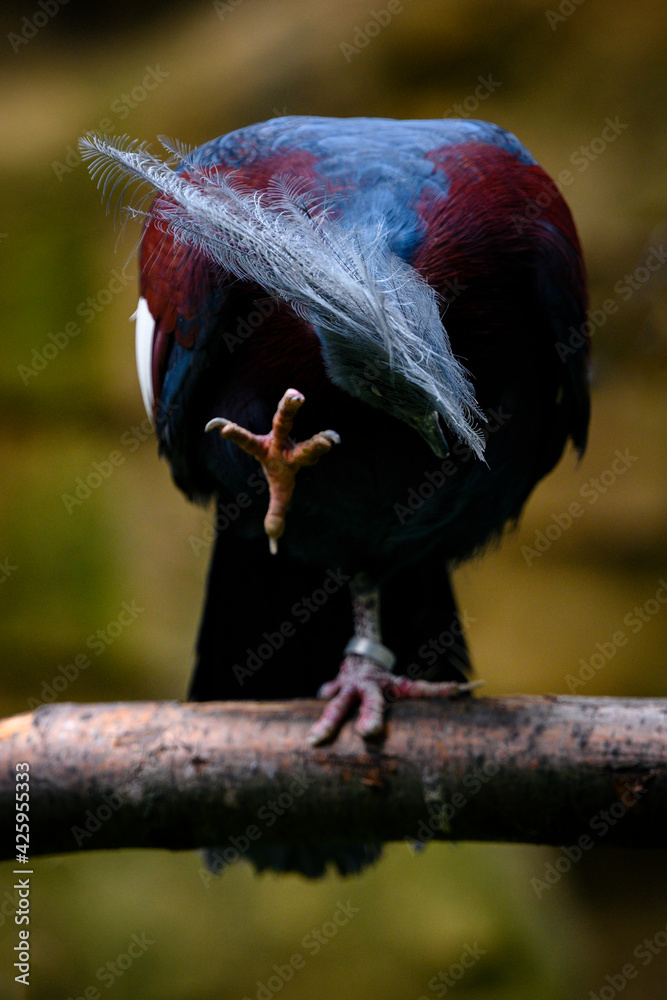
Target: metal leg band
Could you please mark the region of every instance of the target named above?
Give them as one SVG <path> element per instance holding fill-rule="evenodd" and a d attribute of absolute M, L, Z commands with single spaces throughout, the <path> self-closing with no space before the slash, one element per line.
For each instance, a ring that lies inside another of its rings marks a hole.
<path fill-rule="evenodd" d="M 347 644 L 344 651 L 347 654 L 354 654 L 366 657 L 372 660 L 378 665 L 388 671 L 392 671 L 396 663 L 396 657 L 391 650 L 378 641 L 362 636 L 353 636 Z"/>

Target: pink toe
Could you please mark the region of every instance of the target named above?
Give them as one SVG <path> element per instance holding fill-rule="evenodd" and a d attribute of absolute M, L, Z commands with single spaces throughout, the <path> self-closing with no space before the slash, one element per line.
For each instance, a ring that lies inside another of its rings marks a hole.
<path fill-rule="evenodd" d="M 308 742 L 314 745 L 324 742 L 331 738 L 337 733 L 356 699 L 356 691 L 352 688 L 343 688 L 337 696 L 327 705 L 319 719 L 310 730 L 307 738 Z"/>
<path fill-rule="evenodd" d="M 384 730 L 384 717 L 385 701 L 383 691 L 378 684 L 371 682 L 363 684 L 362 695 L 358 719 L 355 728 L 361 736 L 366 737 L 378 735 Z"/>
<path fill-rule="evenodd" d="M 317 693 L 317 698 L 323 700 L 328 700 L 334 697 L 338 693 L 341 688 L 341 682 L 335 678 L 334 680 L 324 683 L 319 689 Z"/>

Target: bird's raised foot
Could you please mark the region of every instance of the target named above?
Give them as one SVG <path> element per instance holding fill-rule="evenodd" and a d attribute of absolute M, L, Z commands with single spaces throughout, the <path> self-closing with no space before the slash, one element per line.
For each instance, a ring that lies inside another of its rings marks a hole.
<path fill-rule="evenodd" d="M 359 711 L 354 730 L 365 739 L 371 739 L 380 735 L 384 729 L 385 700 L 391 700 L 448 698 L 470 691 L 484 682 L 478 681 L 468 683 L 450 682 L 432 682 L 393 675 L 366 656 L 350 655 L 345 658 L 335 679 L 323 685 L 318 692 L 318 698 L 330 700 L 318 721 L 309 730 L 307 741 L 312 745 L 319 745 L 333 738 L 338 732 L 352 708 L 359 703 Z"/>
<path fill-rule="evenodd" d="M 286 514 L 294 489 L 296 474 L 301 467 L 313 465 L 335 444 L 340 443 L 339 435 L 333 430 L 322 431 L 304 442 L 295 443 L 289 438 L 296 414 L 305 401 L 305 397 L 295 389 L 288 389 L 280 400 L 273 419 L 271 432 L 263 435 L 256 434 L 222 417 L 209 421 L 205 427 L 206 431 L 218 428 L 225 439 L 233 442 L 259 461 L 269 484 L 270 497 L 268 511 L 264 521 L 264 527 L 269 540 L 270 550 L 274 555 L 277 551 L 278 540 L 284 532 Z"/>

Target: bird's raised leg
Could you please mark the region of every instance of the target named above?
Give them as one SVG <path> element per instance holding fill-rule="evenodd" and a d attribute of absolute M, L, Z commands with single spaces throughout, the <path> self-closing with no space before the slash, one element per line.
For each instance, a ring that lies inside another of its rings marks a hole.
<path fill-rule="evenodd" d="M 443 698 L 469 691 L 480 683 L 432 682 L 396 676 L 391 673 L 395 663 L 394 654 L 381 643 L 379 588 L 371 586 L 365 574 L 357 573 L 350 584 L 353 607 L 354 635 L 345 648 L 346 656 L 335 679 L 322 685 L 317 696 L 330 701 L 308 734 L 308 742 L 315 745 L 325 742 L 335 736 L 351 709 L 358 703 L 359 709 L 355 729 L 363 738 L 372 738 L 382 733 L 384 726 L 385 694 L 389 695 L 392 701 L 412 698 Z"/>
<path fill-rule="evenodd" d="M 294 489 L 296 474 L 301 467 L 312 465 L 336 443 L 341 443 L 338 434 L 331 430 L 320 432 L 304 442 L 294 443 L 289 437 L 297 411 L 305 401 L 305 397 L 295 389 L 288 389 L 280 401 L 273 418 L 271 432 L 264 435 L 255 434 L 223 417 L 215 418 L 206 425 L 206 431 L 218 428 L 225 439 L 235 443 L 259 461 L 268 482 L 270 494 L 268 511 L 264 521 L 264 527 L 269 540 L 270 550 L 274 555 L 277 551 L 278 540 L 285 530 L 285 517 Z"/>

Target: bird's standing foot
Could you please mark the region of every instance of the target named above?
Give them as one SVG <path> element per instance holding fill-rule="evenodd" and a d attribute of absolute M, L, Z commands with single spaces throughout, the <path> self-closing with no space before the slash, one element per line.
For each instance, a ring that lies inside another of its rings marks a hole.
<path fill-rule="evenodd" d="M 385 701 L 390 700 L 448 698 L 471 690 L 481 683 L 433 682 L 392 675 L 395 656 L 380 641 L 379 589 L 371 586 L 364 574 L 357 573 L 350 584 L 353 606 L 355 634 L 346 647 L 346 656 L 335 679 L 323 685 L 318 692 L 318 697 L 329 701 L 318 721 L 310 729 L 307 739 L 310 744 L 318 745 L 331 739 L 336 735 L 350 711 L 358 703 L 359 709 L 355 729 L 364 739 L 380 735 L 384 728 Z"/>
<path fill-rule="evenodd" d="M 225 439 L 233 442 L 259 461 L 269 484 L 270 497 L 268 511 L 263 525 L 269 540 L 270 550 L 274 555 L 277 551 L 278 540 L 284 532 L 286 514 L 294 489 L 296 474 L 301 467 L 313 465 L 336 443 L 341 443 L 338 435 L 333 429 L 320 432 L 304 442 L 294 443 L 289 437 L 296 414 L 305 401 L 305 397 L 295 389 L 288 389 L 280 401 L 273 419 L 271 432 L 263 435 L 255 434 L 225 418 L 215 418 L 206 425 L 206 431 L 218 428 Z"/>
<path fill-rule="evenodd" d="M 352 655 L 345 658 L 335 679 L 319 688 L 318 698 L 331 699 L 319 719 L 310 729 L 307 738 L 309 744 L 316 745 L 326 742 L 335 736 L 353 707 L 360 704 L 354 731 L 367 740 L 380 735 L 384 729 L 385 702 L 409 699 L 429 699 L 448 698 L 467 692 L 480 685 L 479 681 L 467 683 L 451 682 L 431 682 L 393 675 L 367 657 Z"/>

